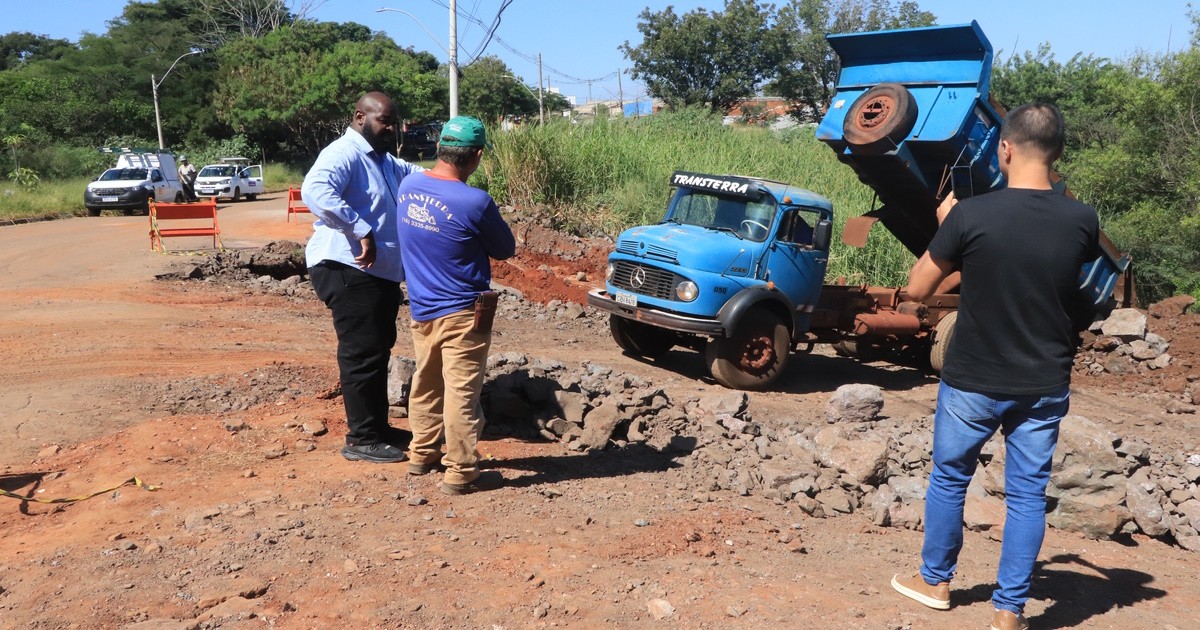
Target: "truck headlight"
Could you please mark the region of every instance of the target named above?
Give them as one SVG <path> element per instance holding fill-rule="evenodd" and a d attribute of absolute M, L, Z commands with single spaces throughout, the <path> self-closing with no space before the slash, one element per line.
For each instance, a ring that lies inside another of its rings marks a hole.
<path fill-rule="evenodd" d="M 614 266 L 611 262 L 606 266 L 605 277 L 606 282 L 611 280 L 614 273 Z"/>
<path fill-rule="evenodd" d="M 230 184 L 231 180 L 231 179 L 227 178 L 221 180 L 217 182 L 217 185 L 226 185 Z"/>
<path fill-rule="evenodd" d="M 698 296 L 698 287 L 693 281 L 685 280 L 676 285 L 675 290 L 676 295 L 680 300 L 689 302 L 695 300 Z"/>

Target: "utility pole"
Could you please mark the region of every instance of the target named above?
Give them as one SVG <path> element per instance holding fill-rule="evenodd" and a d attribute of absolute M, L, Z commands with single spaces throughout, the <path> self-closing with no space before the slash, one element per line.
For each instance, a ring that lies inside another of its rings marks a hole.
<path fill-rule="evenodd" d="M 539 125 L 544 127 L 544 119 L 543 92 L 542 54 L 539 51 L 538 56 L 539 82 L 538 98 L 539 104 Z"/>
<path fill-rule="evenodd" d="M 152 73 L 151 78 L 152 90 L 152 94 L 155 111 L 156 125 L 158 136 L 159 149 L 163 149 L 165 148 L 160 116 L 160 111 L 158 99 L 158 84 L 156 80 L 155 74 Z"/>
<path fill-rule="evenodd" d="M 621 77 L 621 71 L 619 68 L 617 72 L 618 84 L 618 90 L 620 118 L 624 118 L 623 101 L 623 91 Z"/>
<path fill-rule="evenodd" d="M 458 115 L 458 76 L 457 53 L 457 26 L 456 0 L 449 0 L 449 48 L 448 52 L 449 60 L 449 115 L 452 119 Z"/>

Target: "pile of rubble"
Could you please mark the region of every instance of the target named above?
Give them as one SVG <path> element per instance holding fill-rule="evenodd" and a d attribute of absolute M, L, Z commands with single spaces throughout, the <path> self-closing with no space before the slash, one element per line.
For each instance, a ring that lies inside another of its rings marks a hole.
<path fill-rule="evenodd" d="M 1084 335 L 1080 351 L 1076 357 L 1076 369 L 1098 374 L 1105 372 L 1120 376 L 1163 369 L 1170 365 L 1172 357 L 1168 352 L 1169 344 L 1163 337 L 1147 330 L 1147 314 L 1135 308 L 1115 309 L 1108 318 L 1094 323 Z"/>
<path fill-rule="evenodd" d="M 680 397 L 642 378 L 591 363 L 570 366 L 513 352 L 490 357 L 482 401 L 489 435 L 560 441 L 568 450 L 580 451 L 643 445 L 677 457 L 688 474 L 695 501 L 710 501 L 714 491 L 761 495 L 821 518 L 864 511 L 878 525 L 921 529 L 924 510 L 924 493 L 930 468 L 933 418 L 889 418 L 881 414 L 885 399 L 880 387 L 859 384 L 843 386 L 831 397 L 823 417 L 754 419 L 748 411 L 749 398 L 742 392 L 722 392 L 700 397 Z M 1054 460 L 1048 520 L 1055 527 L 1099 538 L 1139 532 L 1175 542 L 1193 551 L 1200 548 L 1200 453 L 1163 453 L 1138 440 L 1124 439 L 1077 415 L 1063 420 L 1059 446 Z M 1003 524 L 1003 440 L 993 439 L 981 455 L 980 466 L 970 489 L 965 520 L 970 529 L 989 530 Z M 394 359 L 389 392 L 396 411 L 404 409 L 413 366 L 410 359 Z"/>
<path fill-rule="evenodd" d="M 238 285 L 253 292 L 303 298 L 312 298 L 314 294 L 307 276 L 303 244 L 285 240 L 272 242 L 259 249 L 221 251 L 184 265 L 180 270 L 158 276 L 159 280 L 177 280 L 182 279 Z"/>

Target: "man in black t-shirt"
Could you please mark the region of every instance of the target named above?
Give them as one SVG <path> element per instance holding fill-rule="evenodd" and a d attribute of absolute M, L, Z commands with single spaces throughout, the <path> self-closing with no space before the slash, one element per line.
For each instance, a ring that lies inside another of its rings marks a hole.
<path fill-rule="evenodd" d="M 1063 151 L 1064 129 L 1060 112 L 1049 104 L 1030 104 L 1012 110 L 1005 119 L 998 152 L 1008 188 L 956 203 L 952 193 L 938 210 L 939 230 L 910 273 L 907 291 L 914 300 L 926 299 L 946 276 L 958 269 L 962 274 L 959 315 L 942 371 L 934 429 L 933 466 L 926 497 L 925 536 L 920 573 L 894 576 L 892 586 L 901 593 L 932 608 L 949 609 L 949 587 L 961 548 L 965 495 L 983 445 L 999 429 L 1006 438 L 1005 486 L 1007 510 L 992 621 L 993 630 L 1028 628 L 1022 613 L 1045 530 L 1045 495 L 1061 418 L 1067 413 L 1076 334 L 1072 316 L 1077 311 L 1079 267 L 1099 256 L 1099 228 L 1096 210 L 1051 189 L 1050 170 Z"/>

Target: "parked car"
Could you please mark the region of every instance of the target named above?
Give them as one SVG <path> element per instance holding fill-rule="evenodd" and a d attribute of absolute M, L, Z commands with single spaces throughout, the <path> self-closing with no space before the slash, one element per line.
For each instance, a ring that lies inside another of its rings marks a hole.
<path fill-rule="evenodd" d="M 262 164 L 251 165 L 249 159 L 241 157 L 227 157 L 221 159 L 220 163 L 207 165 L 200 170 L 194 184 L 196 196 L 207 197 L 228 198 L 235 202 L 240 200 L 243 195 L 249 200 L 255 200 L 257 196 L 265 191 L 265 184 Z"/>
<path fill-rule="evenodd" d="M 405 129 L 402 136 L 400 154 L 403 159 L 409 160 L 432 159 L 436 154 L 438 140 L 441 130 L 441 125 L 436 123 L 412 125 Z"/>
<path fill-rule="evenodd" d="M 106 170 L 85 188 L 84 201 L 89 216 L 99 216 L 104 209 L 120 210 L 127 214 L 149 214 L 149 200 L 153 197 L 156 201 L 181 203 L 185 200 L 182 186 L 179 180 L 173 154 L 166 151 L 104 147 L 101 152 L 118 155 L 116 166 Z"/>

